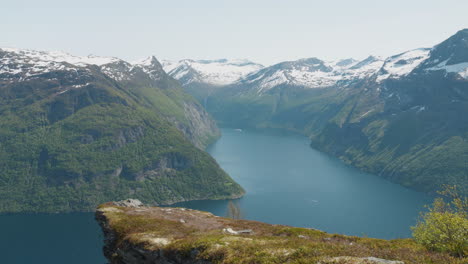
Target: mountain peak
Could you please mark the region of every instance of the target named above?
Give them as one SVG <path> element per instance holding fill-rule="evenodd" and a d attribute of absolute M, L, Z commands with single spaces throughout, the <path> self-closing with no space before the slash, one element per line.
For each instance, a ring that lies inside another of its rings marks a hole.
<path fill-rule="evenodd" d="M 461 63 L 468 62 L 468 29 L 462 29 L 452 36 L 446 40 L 435 46 L 432 50 L 430 55 L 431 59 L 427 66 L 432 66 L 441 62 L 446 61 L 445 65 L 452 65 Z"/>
<path fill-rule="evenodd" d="M 358 61 L 352 58 L 347 58 L 349 59 L 342 59 L 336 62 L 335 65 L 337 66 L 344 67 L 349 66 L 357 62 Z"/>
<path fill-rule="evenodd" d="M 383 62 L 383 59 L 379 57 L 371 55 L 369 56 L 363 60 L 358 62 L 351 67 L 350 69 L 358 69 L 367 66 L 376 62 Z"/>
<path fill-rule="evenodd" d="M 430 49 L 426 48 L 420 48 L 418 49 L 410 50 L 390 57 L 386 59 L 382 67 L 379 72 L 377 79 L 379 81 L 389 78 L 397 78 L 408 75 L 429 57 Z"/>
<path fill-rule="evenodd" d="M 311 57 L 309 58 L 305 58 L 297 60 L 297 62 L 299 62 L 309 64 L 319 64 L 324 62 L 316 57 Z"/>
<path fill-rule="evenodd" d="M 440 71 L 444 71 L 448 73 L 454 73 L 459 75 L 464 78 L 468 78 L 468 29 L 462 29 L 450 37 L 448 39 L 433 47 L 429 54 L 429 58 L 423 62 L 419 68 L 422 72 Z"/>
<path fill-rule="evenodd" d="M 464 28 L 466 29 L 462 29 L 457 32 L 454 36 L 458 36 L 456 35 L 467 37 L 468 35 L 468 28 Z"/>
<path fill-rule="evenodd" d="M 269 67 L 266 68 L 269 68 L 279 70 L 287 70 L 312 71 L 310 72 L 317 71 L 328 72 L 332 70 L 332 68 L 327 66 L 324 61 L 319 59 L 315 57 L 312 57 L 308 58 L 304 58 L 293 61 L 287 61 L 278 63 Z"/>
<path fill-rule="evenodd" d="M 152 55 L 150 56 L 145 58 L 141 60 L 133 62 L 132 64 L 134 65 L 147 66 L 158 66 L 162 67 L 160 63 L 154 55 Z"/>

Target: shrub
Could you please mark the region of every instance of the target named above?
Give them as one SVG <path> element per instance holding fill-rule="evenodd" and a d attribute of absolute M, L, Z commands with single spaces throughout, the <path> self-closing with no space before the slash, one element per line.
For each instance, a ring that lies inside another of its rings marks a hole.
<path fill-rule="evenodd" d="M 243 214 L 239 204 L 237 203 L 232 202 L 234 201 L 229 201 L 228 205 L 228 209 L 227 216 L 228 218 L 237 219 L 241 219 L 243 218 Z"/>
<path fill-rule="evenodd" d="M 436 251 L 448 252 L 454 255 L 461 257 L 468 255 L 468 199 L 459 195 L 455 186 L 445 186 L 445 190 L 438 193 L 445 196 L 445 198 L 436 198 L 433 204 L 429 209 L 429 211 L 423 214 L 421 219 L 413 228 L 413 236 L 416 241 L 431 250 Z"/>

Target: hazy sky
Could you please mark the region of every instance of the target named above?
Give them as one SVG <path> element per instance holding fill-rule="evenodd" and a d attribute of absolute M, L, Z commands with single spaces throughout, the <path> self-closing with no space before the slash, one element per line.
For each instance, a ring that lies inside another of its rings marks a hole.
<path fill-rule="evenodd" d="M 0 0 L 0 47 L 14 47 L 47 50 L 60 50 L 79 55 L 91 54 L 118 57 L 129 60 L 155 55 L 160 59 L 184 59 L 247 58 L 267 65 L 280 61 L 311 57 L 330 59 L 354 57 L 359 59 L 371 55 L 389 56 L 410 49 L 421 47 L 430 47 L 442 41 L 462 28 L 468 28 L 468 0 L 299 0 L 234 0 L 230 1 L 216 0 L 128 0 L 124 1 L 116 0 L 37 0 L 33 1 L 15 0 Z"/>

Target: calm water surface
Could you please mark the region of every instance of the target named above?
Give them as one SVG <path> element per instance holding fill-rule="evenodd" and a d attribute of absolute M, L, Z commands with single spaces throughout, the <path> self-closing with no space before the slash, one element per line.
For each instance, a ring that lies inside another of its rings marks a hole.
<path fill-rule="evenodd" d="M 223 137 L 208 149 L 211 154 L 228 173 L 247 190 L 247 195 L 237 201 L 243 212 L 244 218 L 278 224 L 315 228 L 334 233 L 384 238 L 410 237 L 409 227 L 414 224 L 419 211 L 423 210 L 423 205 L 431 202 L 431 197 L 402 187 L 375 176 L 360 172 L 344 165 L 339 161 L 310 148 L 308 138 L 292 135 L 285 135 L 223 129 Z M 57 264 L 106 263 L 102 253 L 102 234 L 91 213 L 83 214 L 27 215 L 0 215 L 0 245 L 1 263 L 10 264 Z M 228 201 L 193 201 L 177 205 L 211 212 L 218 215 L 226 216 Z"/>
<path fill-rule="evenodd" d="M 105 259 L 102 253 L 102 233 L 99 227 L 95 221 L 93 213 L 75 213 L 71 214 L 36 214 L 0 215 L 0 252 L 1 258 L 0 263 L 9 264 L 82 264 L 86 263 L 93 264 L 102 264 L 106 263 Z"/>
<path fill-rule="evenodd" d="M 262 132 L 240 131 L 232 129 L 222 129 L 222 138 L 207 150 L 231 176 L 246 189 L 247 194 L 238 201 L 243 212 L 244 218 L 272 223 L 320 229 L 328 232 L 391 239 L 411 236 L 410 226 L 414 225 L 420 211 L 424 210 L 424 204 L 429 204 L 433 198 L 389 182 L 377 176 L 364 173 L 345 165 L 338 160 L 310 148 L 308 139 L 303 136 L 274 134 Z M 178 204 L 178 205 L 212 212 L 217 215 L 226 215 L 227 201 L 194 201 Z"/>

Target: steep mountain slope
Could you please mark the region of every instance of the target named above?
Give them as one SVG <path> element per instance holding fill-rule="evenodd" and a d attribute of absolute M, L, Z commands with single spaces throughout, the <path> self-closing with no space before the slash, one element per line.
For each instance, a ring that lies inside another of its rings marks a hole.
<path fill-rule="evenodd" d="M 168 61 L 163 61 L 162 64 L 165 71 L 171 76 L 180 81 L 186 91 L 193 95 L 195 97 L 201 102 L 215 90 L 220 87 L 231 84 L 237 81 L 248 74 L 264 67 L 262 65 L 246 60 L 229 60 L 225 59 L 215 60 L 187 60 L 176 61 L 178 62 Z"/>
<path fill-rule="evenodd" d="M 356 117 L 343 123 L 331 123 L 318 135 L 312 138 L 312 145 L 327 152 L 331 153 L 352 164 L 367 171 L 379 174 L 403 185 L 426 191 L 438 190 L 442 184 L 458 184 L 467 194 L 468 188 L 468 118 L 465 114 L 468 110 L 468 81 L 465 75 L 468 65 L 468 44 L 468 30 L 463 30 L 432 49 L 424 60 L 408 74 L 399 78 L 390 78 L 371 84 L 369 90 L 361 92 L 363 97 L 375 97 L 377 101 L 366 108 L 365 102 L 357 101 L 355 108 L 347 112 L 347 116 Z"/>
<path fill-rule="evenodd" d="M 131 196 L 153 203 L 168 203 L 193 199 L 198 199 L 238 197 L 243 191 L 217 164 L 208 154 L 195 147 L 190 141 L 201 147 L 217 136 L 216 126 L 203 109 L 192 97 L 184 93 L 177 82 L 167 75 L 155 58 L 151 58 L 145 65 L 134 65 L 115 58 L 87 57 L 78 57 L 58 52 L 43 52 L 0 48 L 0 212 L 35 212 L 86 211 L 93 210 L 96 205 L 106 200 Z"/>
<path fill-rule="evenodd" d="M 464 114 L 468 109 L 468 30 L 464 29 L 432 49 L 416 49 L 383 59 L 370 56 L 362 61 L 347 60 L 328 62 L 315 58 L 279 63 L 250 74 L 235 83 L 218 89 L 207 100 L 205 105 L 209 112 L 224 126 L 286 129 L 295 131 L 311 137 L 313 147 L 334 155 L 346 162 L 366 171 L 378 174 L 406 186 L 429 192 L 439 189 L 441 184 L 457 184 L 468 192 L 468 146 L 466 142 L 468 135 L 468 120 Z"/>

